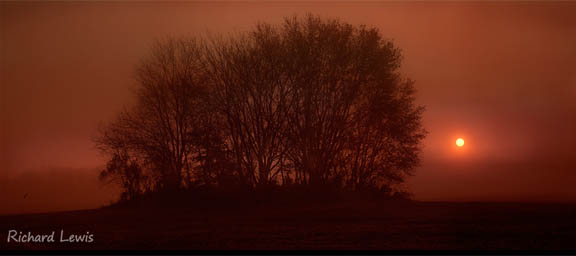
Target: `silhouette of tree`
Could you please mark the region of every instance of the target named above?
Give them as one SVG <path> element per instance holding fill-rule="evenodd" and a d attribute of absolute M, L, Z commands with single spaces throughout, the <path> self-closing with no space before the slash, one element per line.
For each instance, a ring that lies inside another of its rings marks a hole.
<path fill-rule="evenodd" d="M 112 156 L 112 162 L 119 151 L 140 162 L 140 165 L 146 168 L 154 179 L 156 190 L 179 190 L 184 183 L 192 180 L 192 171 L 195 165 L 202 139 L 205 134 L 211 134 L 209 124 L 210 120 L 205 113 L 207 108 L 205 97 L 207 90 L 204 82 L 206 78 L 201 66 L 201 50 L 197 42 L 192 39 L 175 39 L 171 38 L 155 43 L 150 54 L 137 68 L 137 79 L 140 86 L 137 91 L 137 105 L 128 111 L 124 111 L 115 122 L 102 129 L 96 141 L 102 151 Z"/>
<path fill-rule="evenodd" d="M 315 190 L 383 191 L 392 193 L 417 166 L 421 142 L 426 133 L 421 124 L 422 107 L 415 104 L 413 82 L 400 74 L 401 52 L 391 41 L 384 39 L 377 29 L 348 24 L 334 19 L 324 20 L 312 15 L 287 18 L 280 27 L 260 22 L 251 32 L 224 39 L 216 39 L 203 44 L 192 38 L 168 39 L 155 44 L 150 55 L 137 68 L 138 87 L 136 107 L 122 113 L 116 121 L 104 127 L 96 141 L 102 151 L 111 157 L 108 168 L 102 172 L 103 177 L 119 177 L 130 199 L 146 191 L 177 190 L 183 187 L 191 188 L 200 185 L 214 185 L 225 189 L 240 185 L 249 188 L 285 187 L 302 186 Z M 150 182 L 153 186 L 144 186 L 145 182 Z"/>
<path fill-rule="evenodd" d="M 282 64 L 282 58 L 285 54 L 280 40 L 267 25 L 259 25 L 254 33 L 227 41 L 218 41 L 213 44 L 213 50 L 209 55 L 208 61 L 211 67 L 211 77 L 216 88 L 215 93 L 215 99 L 219 104 L 218 110 L 224 118 L 224 130 L 229 149 L 233 156 L 237 169 L 236 173 L 240 183 L 251 186 L 264 186 L 276 183 L 280 173 L 286 168 L 286 134 L 285 130 L 288 125 L 288 116 L 290 105 L 293 100 L 289 98 L 290 82 Z"/>
<path fill-rule="evenodd" d="M 419 146 L 426 133 L 419 123 L 423 108 L 414 105 L 414 90 L 412 82 L 402 78 L 398 70 L 401 62 L 400 51 L 390 41 L 384 40 L 375 28 L 357 27 L 335 20 L 325 20 L 309 15 L 301 19 L 295 17 L 286 19 L 282 26 L 259 24 L 254 31 L 241 37 L 215 43 L 209 58 L 213 72 L 210 77 L 215 80 L 221 109 L 227 119 L 226 129 L 232 151 L 241 167 L 240 177 L 249 177 L 257 184 L 273 182 L 305 184 L 314 187 L 330 185 L 358 190 L 376 186 L 388 186 L 402 181 L 418 163 Z"/>
<path fill-rule="evenodd" d="M 100 180 L 119 184 L 124 190 L 121 195 L 121 200 L 129 200 L 134 199 L 146 192 L 150 190 L 150 180 L 143 171 L 136 160 L 129 157 L 128 154 L 117 152 L 119 153 L 113 155 L 111 159 L 107 164 L 105 169 L 99 175 Z"/>

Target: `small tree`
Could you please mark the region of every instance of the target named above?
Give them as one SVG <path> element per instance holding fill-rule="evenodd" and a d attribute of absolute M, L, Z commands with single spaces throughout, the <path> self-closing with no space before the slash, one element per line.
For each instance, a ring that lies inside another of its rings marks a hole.
<path fill-rule="evenodd" d="M 141 62 L 137 69 L 137 79 L 140 86 L 137 91 L 137 103 L 132 109 L 123 112 L 114 123 L 109 124 L 101 130 L 99 135 L 95 140 L 102 152 L 112 157 L 111 162 L 117 161 L 118 156 L 116 152 L 122 152 L 122 160 L 125 156 L 136 159 L 141 163 L 141 167 L 146 168 L 154 179 L 155 190 L 174 191 L 187 184 L 193 179 L 193 170 L 206 145 L 206 136 L 214 133 L 213 128 L 210 124 L 211 119 L 207 113 L 210 107 L 206 99 L 208 90 L 205 83 L 206 78 L 202 68 L 202 51 L 195 40 L 183 39 L 171 39 L 159 41 L 153 46 L 151 54 Z"/>
<path fill-rule="evenodd" d="M 111 159 L 107 164 L 105 169 L 101 172 L 99 177 L 101 181 L 115 183 L 121 186 L 124 190 L 121 194 L 121 200 L 125 201 L 137 198 L 144 193 L 150 190 L 150 181 L 151 181 L 140 166 L 135 159 L 132 159 L 125 153 L 118 152 L 113 155 Z"/>

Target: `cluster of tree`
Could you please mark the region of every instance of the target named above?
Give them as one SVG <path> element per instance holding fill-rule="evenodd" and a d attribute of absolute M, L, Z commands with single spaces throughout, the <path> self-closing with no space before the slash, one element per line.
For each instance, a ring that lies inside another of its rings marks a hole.
<path fill-rule="evenodd" d="M 101 174 L 101 179 L 119 182 L 124 190 L 123 199 L 131 199 L 150 191 L 174 191 L 201 186 L 210 186 L 225 189 L 235 188 L 304 187 L 318 189 L 326 188 L 355 191 L 378 189 L 390 190 L 404 181 L 417 165 L 421 142 L 426 133 L 421 124 L 422 107 L 415 105 L 413 82 L 400 76 L 401 53 L 390 40 L 383 39 L 377 29 L 351 25 L 337 20 L 325 20 L 309 15 L 302 18 L 287 18 L 279 27 L 260 22 L 251 32 L 230 37 L 202 41 L 192 38 L 170 38 L 156 42 L 149 56 L 137 68 L 138 89 L 136 105 L 120 114 L 116 120 L 102 127 L 95 140 L 100 150 L 111 159 Z"/>

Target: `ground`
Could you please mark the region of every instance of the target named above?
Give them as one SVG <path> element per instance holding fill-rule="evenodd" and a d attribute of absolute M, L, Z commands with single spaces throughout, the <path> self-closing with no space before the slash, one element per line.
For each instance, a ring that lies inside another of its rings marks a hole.
<path fill-rule="evenodd" d="M 333 203 L 328 202 L 298 205 L 251 206 L 240 209 L 236 207 L 187 207 L 154 209 L 121 207 L 57 213 L 0 216 L 0 249 L 121 249 L 144 250 L 150 249 L 229 250 L 281 250 L 290 249 L 307 250 L 311 249 L 340 250 L 423 250 L 437 249 L 448 250 L 484 250 L 507 249 L 530 250 L 573 250 L 576 236 L 576 204 L 490 203 L 393 202 Z M 94 235 L 94 243 L 7 243 L 7 236 L 10 229 L 45 235 L 55 230 L 58 241 L 60 229 L 67 233 L 82 234 L 89 232 Z"/>

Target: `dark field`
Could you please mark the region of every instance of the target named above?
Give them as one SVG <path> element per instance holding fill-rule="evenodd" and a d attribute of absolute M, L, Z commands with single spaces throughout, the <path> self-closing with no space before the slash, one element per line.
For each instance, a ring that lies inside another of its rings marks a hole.
<path fill-rule="evenodd" d="M 473 203 L 438 203 L 406 202 L 366 203 L 321 203 L 293 206 L 260 206 L 247 209 L 221 208 L 216 209 L 170 208 L 152 210 L 117 208 L 55 213 L 5 216 L 0 216 L 0 249 L 183 249 L 198 250 L 257 249 L 274 250 L 297 249 L 358 250 L 369 249 L 373 250 L 434 249 L 484 250 L 505 249 L 532 250 L 572 250 L 576 248 L 576 204 Z M 56 243 L 6 243 L 9 229 L 42 234 L 56 231 Z M 94 243 L 58 243 L 61 228 L 67 234 L 84 234 L 88 231 L 94 235 Z"/>

